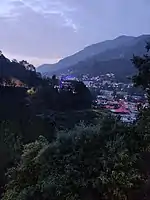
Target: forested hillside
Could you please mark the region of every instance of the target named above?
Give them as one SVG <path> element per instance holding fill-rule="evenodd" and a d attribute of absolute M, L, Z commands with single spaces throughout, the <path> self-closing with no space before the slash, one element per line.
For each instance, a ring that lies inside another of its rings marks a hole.
<path fill-rule="evenodd" d="M 1 82 L 5 83 L 5 85 L 8 85 L 19 84 L 23 86 L 36 86 L 40 84 L 41 84 L 41 75 L 38 73 L 36 71 L 34 66 L 30 64 L 26 61 L 23 60 L 18 62 L 17 60 L 12 60 L 12 61 L 7 58 L 1 53 L 0 56 L 0 78 Z"/>
<path fill-rule="evenodd" d="M 0 60 L 0 149 L 1 147 L 0 159 L 2 160 L 0 168 L 0 195 L 4 190 L 4 186 L 6 183 L 5 174 L 8 168 L 14 165 L 20 157 L 22 149 L 22 145 L 35 141 L 42 134 L 50 143 L 56 136 L 56 129 L 63 130 L 67 128 L 73 128 L 76 123 L 80 123 L 80 120 L 84 120 L 87 124 L 93 122 L 100 115 L 91 110 L 92 96 L 87 87 L 81 82 L 74 81 L 69 83 L 66 87 L 59 87 L 59 81 L 55 75 L 51 78 L 43 77 L 35 70 L 34 66 L 25 61 L 17 61 L 15 60 L 11 61 L 2 54 L 1 53 Z"/>
<path fill-rule="evenodd" d="M 0 170 L 1 200 L 27 200 L 31 199 L 40 200 L 47 200 L 51 199 L 55 200 L 64 199 L 80 200 L 88 199 L 97 200 L 101 199 L 106 200 L 141 200 L 150 198 L 149 192 L 150 188 L 149 181 L 149 172 L 150 142 L 149 138 L 150 130 L 150 126 L 149 122 L 150 114 L 149 105 L 146 109 L 139 108 L 140 113 L 137 122 L 133 124 L 124 124 L 117 118 L 115 118 L 104 111 L 91 110 L 92 99 L 89 91 L 82 82 L 71 81 L 68 88 L 58 88 L 59 80 L 54 76 L 51 78 L 39 78 L 40 82 L 36 86 L 32 87 L 26 81 L 26 86 L 20 86 L 6 82 L 5 78 L 1 76 L 0 98 L 1 103 L 0 112 L 1 117 L 0 126 L 0 157 L 1 161 Z M 135 56 L 132 61 L 137 71 L 137 75 L 133 76 L 133 82 L 136 87 L 140 87 L 147 93 L 149 102 L 150 89 L 149 87 L 150 77 L 149 64 L 150 58 L 148 53 L 141 57 Z M 149 50 L 149 45 L 146 49 Z"/>

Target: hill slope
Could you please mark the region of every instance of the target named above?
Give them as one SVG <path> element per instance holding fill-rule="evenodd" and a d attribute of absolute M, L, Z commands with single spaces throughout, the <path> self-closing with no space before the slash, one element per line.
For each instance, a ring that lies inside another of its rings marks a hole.
<path fill-rule="evenodd" d="M 40 79 L 37 74 L 34 67 L 33 66 L 29 64 L 28 67 L 30 66 L 30 69 L 25 66 L 26 65 L 21 64 L 22 60 L 21 62 L 11 61 L 2 54 L 0 56 L 0 81 L 13 80 L 17 80 L 25 84 L 26 85 L 36 85 L 38 84 Z"/>
<path fill-rule="evenodd" d="M 110 61 L 105 63 L 105 67 L 109 69 L 106 71 L 112 71 L 112 73 L 114 69 L 106 66 L 106 63 L 110 66 L 112 62 L 112 60 L 117 59 L 121 59 L 120 62 L 120 66 L 124 58 L 125 61 L 127 64 L 127 61 L 129 66 L 129 61 L 133 54 L 140 55 L 144 53 L 145 52 L 145 48 L 146 41 L 150 40 L 150 35 L 143 35 L 138 37 L 126 36 L 121 36 L 113 40 L 109 40 L 96 44 L 92 45 L 73 55 L 63 59 L 58 62 L 59 63 L 49 65 L 45 64 L 41 66 L 37 69 L 39 72 L 44 73 L 48 75 L 55 73 L 57 74 L 61 72 L 65 72 L 69 69 L 70 70 L 74 69 L 75 71 L 79 71 L 79 73 L 95 73 L 95 68 L 93 68 L 96 64 L 91 64 L 97 62 L 97 66 L 99 66 L 99 72 L 103 72 L 102 68 L 104 61 Z M 89 71 L 89 67 L 90 69 L 92 68 L 92 72 L 91 70 Z M 86 66 L 86 70 L 84 69 Z"/>

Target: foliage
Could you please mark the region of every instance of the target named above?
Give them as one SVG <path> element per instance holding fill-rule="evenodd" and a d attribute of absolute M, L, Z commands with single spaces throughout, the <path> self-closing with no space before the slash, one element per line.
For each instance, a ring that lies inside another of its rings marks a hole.
<path fill-rule="evenodd" d="M 97 192 L 98 198 L 109 199 L 121 199 L 127 200 L 131 189 L 138 189 L 144 181 L 144 175 L 141 174 L 139 170 L 135 165 L 140 155 L 140 149 L 132 150 L 128 148 L 129 144 L 128 143 L 129 141 L 125 134 L 130 135 L 130 140 L 135 140 L 135 135 L 132 129 L 123 125 L 123 124 L 108 117 L 102 123 L 91 126 L 86 126 L 82 123 L 74 129 L 69 131 L 64 131 L 58 132 L 57 139 L 52 143 L 48 143 L 43 137 L 32 143 L 24 146 L 24 150 L 19 165 L 15 168 L 11 169 L 11 173 L 9 175 L 9 182 L 6 187 L 6 192 L 2 199 L 5 200 L 34 199 L 39 200 L 58 199 L 78 199 L 85 198 L 85 195 L 92 195 L 94 190 Z M 106 126 L 106 121 L 108 122 L 107 127 Z"/>
<path fill-rule="evenodd" d="M 138 74 L 133 77 L 133 81 L 136 87 L 141 87 L 143 90 L 147 92 L 148 96 L 150 95 L 150 77 L 149 79 L 150 75 L 150 61 L 149 48 L 150 44 L 148 43 L 146 47 L 147 49 L 147 53 L 142 57 L 138 56 L 134 56 L 132 60 L 133 62 L 133 63 L 138 70 Z"/>
<path fill-rule="evenodd" d="M 20 97 L 22 104 L 22 116 L 18 114 L 18 118 L 10 123 L 3 121 L 0 128 L 0 139 L 2 151 L 2 155 L 6 158 L 3 162 L 0 172 L 4 173 L 8 167 L 10 167 L 7 174 L 8 181 L 6 185 L 2 200 L 28 200 L 32 199 L 39 200 L 68 200 L 90 199 L 95 200 L 99 199 L 108 200 L 124 200 L 133 199 L 135 193 L 142 194 L 141 200 L 147 197 L 146 189 L 142 190 L 147 184 L 150 165 L 146 156 L 150 157 L 150 122 L 150 114 L 149 107 L 145 110 L 141 111 L 138 122 L 134 125 L 125 125 L 118 120 L 107 115 L 103 118 L 99 119 L 97 124 L 89 125 L 91 116 L 87 115 L 87 124 L 82 123 L 71 130 L 64 130 L 58 131 L 55 135 L 55 127 L 62 125 L 56 123 L 56 116 L 51 115 L 50 109 L 67 111 L 64 118 L 57 111 L 57 115 L 66 122 L 68 128 L 72 127 L 71 126 L 73 115 L 71 111 L 81 109 L 90 108 L 92 99 L 89 91 L 82 82 L 73 81 L 69 87 L 58 90 L 57 86 L 59 83 L 55 75 L 51 78 L 42 79 L 39 75 L 40 81 L 40 88 L 36 86 L 35 90 L 31 91 L 27 94 L 27 98 L 21 93 Z M 133 61 L 138 71 L 137 75 L 133 77 L 134 83 L 146 91 L 150 100 L 150 82 L 149 73 L 150 59 L 148 53 L 142 57 L 134 56 Z M 18 64 L 24 66 L 26 69 L 35 73 L 33 67 L 25 61 Z M 67 112 L 70 120 L 66 120 Z M 13 61 L 15 65 L 19 62 Z M 149 49 L 149 44 L 146 48 Z"/>
<path fill-rule="evenodd" d="M 57 87 L 58 83 L 58 80 L 55 80 L 53 76 L 53 79 L 51 79 L 49 81 L 49 85 L 42 87 L 37 89 L 36 93 L 31 96 L 30 100 L 34 109 L 37 110 L 37 109 L 42 111 L 47 110 L 67 111 L 70 110 L 78 110 L 87 109 L 91 108 L 92 100 L 92 96 L 89 90 L 82 82 L 74 81 L 69 81 L 69 86 L 60 88 Z"/>
<path fill-rule="evenodd" d="M 15 60 L 13 60 L 11 61 L 2 54 L 0 56 L 0 75 L 1 85 L 11 85 L 15 86 L 13 79 L 16 82 L 20 81 L 19 85 L 22 86 L 36 86 L 41 84 L 42 82 L 42 81 L 41 77 L 37 74 L 34 66 L 30 64 L 26 61 L 22 61 L 18 62 Z"/>
<path fill-rule="evenodd" d="M 137 124 L 137 128 L 141 134 L 141 139 L 145 145 L 145 143 L 150 143 L 150 122 L 149 124 L 150 116 L 150 109 L 149 105 L 150 101 L 150 56 L 149 52 L 150 48 L 150 43 L 148 42 L 146 46 L 147 52 L 143 57 L 135 56 L 133 57 L 132 61 L 135 66 L 138 70 L 138 72 L 133 78 L 133 82 L 137 88 L 138 87 L 139 87 L 143 89 L 147 96 L 148 104 L 147 108 L 141 110 L 139 117 L 139 120 Z"/>
<path fill-rule="evenodd" d="M 10 122 L 6 121 L 2 121 L 1 123 L 0 121 L 0 158 L 1 162 L 0 167 L 0 186 L 2 187 L 5 183 L 6 180 L 5 175 L 7 169 L 15 165 L 20 159 L 21 154 L 23 145 L 21 135 L 17 135 L 15 129 L 11 130 L 13 129 L 10 130 L 11 125 Z M 2 192 L 2 188 L 0 188 L 0 192 Z"/>
<path fill-rule="evenodd" d="M 19 159 L 17 159 L 20 155 L 22 148 L 22 139 L 21 135 L 17 135 L 15 130 L 11 129 L 12 131 L 11 135 L 10 133 L 10 129 L 12 126 L 10 122 L 8 121 L 2 121 L 0 124 L 0 142 L 6 145 L 7 146 L 7 150 L 11 153 L 9 154 L 11 159 L 15 164 L 18 160 Z"/>
<path fill-rule="evenodd" d="M 83 109 L 87 109 L 91 107 L 92 99 L 91 93 L 85 85 L 81 82 L 74 81 L 69 83 L 67 88 L 60 88 L 59 86 L 60 82 L 54 74 L 52 77 L 53 78 L 43 77 L 38 73 L 36 73 L 35 67 L 24 60 L 19 62 L 16 60 L 9 61 L 2 53 L 0 56 L 0 99 L 0 110 L 2 110 L 2 114 L 0 113 L 0 117 L 2 115 L 2 119 L 9 117 L 9 113 L 11 110 L 12 115 L 19 115 L 19 114 L 14 114 L 16 109 L 17 112 L 20 110 L 24 114 L 23 107 L 28 110 L 27 105 L 29 105 L 31 110 L 35 111 L 37 110 L 43 113 L 44 111 L 49 109 L 54 110 L 62 110 L 60 111 Z"/>

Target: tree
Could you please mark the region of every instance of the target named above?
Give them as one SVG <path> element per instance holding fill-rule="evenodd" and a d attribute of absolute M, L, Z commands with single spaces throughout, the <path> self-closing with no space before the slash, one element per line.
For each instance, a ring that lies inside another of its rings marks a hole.
<path fill-rule="evenodd" d="M 27 67 L 27 71 L 28 70 L 35 72 L 36 72 L 36 71 L 35 67 L 31 64 L 30 63 Z"/>
<path fill-rule="evenodd" d="M 17 63 L 19 62 L 15 59 L 13 59 L 12 62 Z"/>
<path fill-rule="evenodd" d="M 92 126 L 86 126 L 82 123 L 81 125 L 75 127 L 75 129 L 68 131 L 58 132 L 56 141 L 52 143 L 47 142 L 42 136 L 36 141 L 24 146 L 24 150 L 19 165 L 9 171 L 9 182 L 6 187 L 6 191 L 2 199 L 3 200 L 17 200 L 21 199 L 28 200 L 32 199 L 41 200 L 46 200 L 50 199 L 55 200 L 64 200 L 69 199 L 76 200 L 90 198 L 95 200 L 95 191 L 97 194 L 97 199 L 101 199 L 113 200 L 111 199 L 127 200 L 131 189 L 135 190 L 137 188 L 143 183 L 143 177 L 135 166 L 140 151 L 134 152 L 128 149 L 129 141 L 125 135 L 130 135 L 130 143 L 131 145 L 132 136 L 133 130 L 122 125 L 116 121 L 111 122 L 111 118 L 106 118 L 102 123 Z M 123 134 L 125 130 L 127 134 Z M 106 130 L 106 124 L 107 126 L 107 135 Z"/>
<path fill-rule="evenodd" d="M 91 108 L 93 98 L 92 100 L 92 97 L 91 92 L 89 90 L 84 84 L 85 83 L 81 82 L 74 81 L 73 83 L 74 85 L 75 99 L 74 103 L 75 109 L 86 109 Z"/>
<path fill-rule="evenodd" d="M 25 67 L 26 69 L 27 70 L 35 72 L 36 71 L 34 66 L 26 61 L 24 60 L 20 61 L 19 63 Z"/>
<path fill-rule="evenodd" d="M 56 75 L 53 75 L 51 80 L 52 82 L 52 87 L 58 86 L 59 82 L 59 81 L 56 77 Z"/>
<path fill-rule="evenodd" d="M 1 162 L 0 169 L 0 195 L 2 191 L 5 183 L 6 183 L 5 172 L 6 174 L 6 169 L 12 167 L 16 164 L 17 164 L 20 159 L 21 154 L 23 145 L 21 135 L 17 134 L 18 133 L 11 131 L 16 129 L 15 125 L 8 121 L 1 121 L 0 124 L 0 158 Z"/>
<path fill-rule="evenodd" d="M 7 174 L 8 182 L 6 185 L 2 200 L 30 200 L 34 199 L 39 200 L 78 200 L 82 199 L 99 200 L 118 200 L 149 199 L 148 193 L 149 185 L 147 185 L 150 171 L 150 164 L 148 163 L 150 156 L 150 108 L 141 112 L 142 116 L 135 125 L 128 125 L 124 124 L 117 119 L 105 114 L 105 117 L 98 119 L 97 125 L 85 125 L 82 123 L 71 130 L 57 131 L 57 135 L 52 140 L 48 140 L 41 136 L 36 140 L 24 145 L 23 151 L 21 156 L 17 156 L 18 163 L 14 165 L 14 167 L 9 169 Z M 68 105 L 70 99 L 75 105 L 75 109 L 79 109 L 86 108 L 90 105 L 91 99 L 90 91 L 85 86 L 82 82 L 73 81 L 71 85 L 67 88 L 68 91 L 62 90 L 60 93 L 49 81 L 45 81 L 45 85 L 39 93 L 35 93 L 44 107 L 46 104 L 46 109 L 57 106 L 56 99 L 60 99 L 59 104 L 62 100 Z M 134 84 L 143 88 L 150 99 L 150 57 L 148 53 L 142 57 L 133 56 L 133 62 L 138 70 L 138 74 L 133 77 Z M 26 138 L 33 134 L 35 136 L 39 130 L 31 132 L 31 126 L 24 126 L 29 123 L 24 123 L 23 129 L 27 130 L 29 135 Z M 16 160 L 16 156 L 10 153 L 14 160 Z M 12 141 L 10 137 L 7 141 Z M 149 46 L 146 47 L 149 51 Z M 42 106 L 42 111 L 45 111 Z M 44 127 L 47 125 L 44 122 Z M 65 107 L 67 105 L 61 104 Z M 38 125 L 37 121 L 35 124 Z M 9 136 L 9 131 L 7 135 Z"/>
<path fill-rule="evenodd" d="M 142 109 L 140 108 L 139 120 L 137 125 L 137 129 L 138 129 L 140 133 L 141 139 L 144 145 L 148 146 L 150 143 L 150 122 L 149 124 L 150 118 L 150 80 L 150 56 L 149 52 L 150 48 L 150 43 L 147 43 L 146 47 L 147 51 L 147 53 L 142 57 L 138 56 L 134 56 L 132 60 L 134 64 L 138 71 L 137 75 L 136 75 L 133 77 L 133 81 L 136 87 L 139 87 L 143 89 L 146 94 L 148 98 L 148 102 L 149 104 L 147 108 Z"/>
<path fill-rule="evenodd" d="M 150 158 L 150 53 L 149 55 L 150 49 L 150 42 L 148 42 L 146 46 L 147 53 L 144 55 L 140 57 L 141 56 L 134 56 L 132 60 L 137 70 L 138 70 L 137 75 L 136 74 L 133 78 L 133 82 L 136 87 L 139 87 L 144 91 L 148 98 L 148 104 L 147 108 L 140 108 L 139 118 L 137 124 L 136 128 L 138 133 L 136 137 L 138 136 L 139 140 L 139 142 L 138 146 L 140 146 L 143 150 L 143 154 L 142 165 L 144 169 L 143 170 L 146 175 L 146 173 L 148 174 L 149 172 L 149 168 L 150 166 L 148 161 Z M 150 190 L 150 186 L 149 182 L 150 182 L 149 178 L 147 175 L 147 182 L 144 187 L 145 193 L 148 193 L 147 198 L 148 200 L 150 196 L 150 194 L 146 191 L 149 191 Z M 143 198 L 144 197 L 140 198 L 143 199 Z"/>
<path fill-rule="evenodd" d="M 147 49 L 147 53 L 142 57 L 138 56 L 134 56 L 132 60 L 133 63 L 138 71 L 138 74 L 134 76 L 133 77 L 133 83 L 134 83 L 136 87 L 141 87 L 147 94 L 149 98 L 150 101 L 150 54 L 149 56 L 150 45 L 148 42 L 146 48 Z"/>

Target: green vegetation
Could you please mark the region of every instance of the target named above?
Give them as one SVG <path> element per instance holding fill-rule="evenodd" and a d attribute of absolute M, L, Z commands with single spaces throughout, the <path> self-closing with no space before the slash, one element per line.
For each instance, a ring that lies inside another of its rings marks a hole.
<path fill-rule="evenodd" d="M 149 107 L 141 111 L 137 123 L 133 125 L 127 125 L 122 123 L 117 119 L 110 116 L 89 108 L 91 97 L 89 92 L 85 87 L 83 83 L 72 82 L 75 97 L 73 91 L 71 94 L 66 91 L 59 92 L 56 86 L 56 76 L 51 79 L 42 80 L 43 85 L 39 88 L 37 87 L 33 90 L 26 92 L 27 96 L 22 104 L 22 115 L 17 111 L 16 117 L 7 121 L 3 119 L 0 128 L 0 139 L 2 151 L 1 160 L 3 161 L 0 170 L 2 175 L 1 185 L 6 187 L 2 187 L 2 200 L 50 200 L 76 200 L 85 199 L 96 200 L 100 199 L 105 200 L 134 200 L 150 199 L 149 190 L 149 179 L 150 165 L 149 161 L 150 155 L 150 112 Z M 133 77 L 133 82 L 146 91 L 150 101 L 149 90 L 150 76 L 147 76 L 150 68 L 150 58 L 148 53 L 142 57 L 134 57 L 133 62 L 138 71 L 137 75 Z M 59 108 L 57 101 L 59 98 L 63 102 Z M 69 105 L 70 100 L 66 102 L 66 96 L 74 103 Z M 83 107 L 78 107 L 79 104 L 87 106 Z M 5 177 L 4 172 L 8 172 Z"/>
<path fill-rule="evenodd" d="M 92 115 L 82 112 L 83 109 L 89 109 L 91 106 L 92 97 L 89 91 L 82 82 L 72 82 L 73 87 L 69 92 L 62 89 L 58 90 L 57 86 L 59 82 L 54 75 L 52 78 L 42 77 L 38 72 L 37 74 L 34 67 L 25 61 L 18 62 L 15 60 L 11 61 L 2 54 L 0 56 L 0 137 L 0 146 L 1 150 L 0 159 L 2 160 L 0 168 L 0 183 L 1 193 L 6 182 L 5 174 L 8 168 L 13 166 L 16 162 L 15 158 L 16 154 L 13 148 L 18 144 L 18 137 L 21 144 L 26 144 L 35 141 L 41 134 L 51 143 L 56 137 L 56 128 L 58 129 L 73 128 L 78 121 L 83 120 L 88 122 L 93 121 L 92 117 L 97 115 Z M 68 113 L 68 115 L 64 115 L 64 111 Z M 79 103 L 80 107 L 77 107 L 77 102 Z M 82 114 L 75 114 L 79 112 Z M 92 111 L 88 112 L 92 114 Z"/>
<path fill-rule="evenodd" d="M 138 189 L 145 179 L 139 172 L 138 168 L 133 167 L 137 161 L 140 151 L 133 154 L 133 149 L 129 150 L 128 147 L 128 137 L 131 133 L 131 130 L 110 119 L 105 119 L 105 121 L 100 124 L 93 126 L 85 126 L 82 124 L 69 131 L 58 132 L 56 141 L 49 143 L 42 137 L 32 143 L 25 145 L 24 148 L 20 163 L 16 167 L 9 170 L 9 180 L 3 200 L 8 199 L 14 200 L 25 199 L 41 199 L 45 200 L 50 199 L 79 199 L 82 195 L 84 199 L 89 193 L 89 195 L 96 191 L 98 196 L 99 195 L 104 198 L 115 199 L 119 198 L 122 199 L 127 199 L 127 195 L 130 189 Z M 105 127 L 105 123 L 109 120 L 112 122 Z M 106 134 L 106 128 L 110 130 Z M 123 134 L 125 130 L 127 134 Z"/>

